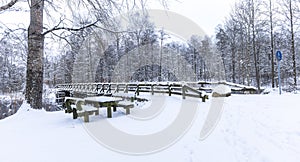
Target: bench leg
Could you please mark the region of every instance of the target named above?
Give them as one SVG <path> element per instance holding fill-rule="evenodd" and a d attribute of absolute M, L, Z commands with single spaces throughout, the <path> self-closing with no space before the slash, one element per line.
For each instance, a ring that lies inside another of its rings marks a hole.
<path fill-rule="evenodd" d="M 113 112 L 116 112 L 117 110 L 116 106 L 113 106 Z"/>
<path fill-rule="evenodd" d="M 125 108 L 126 112 L 126 115 L 130 114 L 130 108 Z"/>
<path fill-rule="evenodd" d="M 97 108 L 97 112 L 96 110 L 95 115 L 99 115 L 99 108 Z"/>
<path fill-rule="evenodd" d="M 112 118 L 112 111 L 111 106 L 108 106 L 107 109 L 107 118 Z"/>
<path fill-rule="evenodd" d="M 89 114 L 86 110 L 84 113 L 84 122 L 89 122 Z"/>
<path fill-rule="evenodd" d="M 72 113 L 73 111 L 73 119 L 77 119 L 78 118 L 78 114 L 76 109 L 74 107 Z"/>

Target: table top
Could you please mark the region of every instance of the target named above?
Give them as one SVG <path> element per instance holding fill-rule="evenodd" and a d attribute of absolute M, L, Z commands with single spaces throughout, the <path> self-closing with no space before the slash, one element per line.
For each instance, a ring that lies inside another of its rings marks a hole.
<path fill-rule="evenodd" d="M 123 100 L 122 98 L 114 97 L 100 96 L 96 97 L 90 97 L 84 98 L 85 101 L 100 102 L 100 103 L 111 102 L 118 102 Z"/>
<path fill-rule="evenodd" d="M 84 99 L 83 98 L 69 97 L 65 97 L 64 99 L 66 103 L 66 100 L 71 99 L 71 100 L 84 101 Z"/>

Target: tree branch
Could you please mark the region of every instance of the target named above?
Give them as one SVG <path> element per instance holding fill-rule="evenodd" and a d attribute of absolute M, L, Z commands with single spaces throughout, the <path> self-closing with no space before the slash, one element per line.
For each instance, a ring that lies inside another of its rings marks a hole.
<path fill-rule="evenodd" d="M 61 22 L 56 26 L 51 29 L 46 31 L 46 32 L 43 33 L 43 35 L 47 35 L 45 34 L 51 33 L 57 30 L 61 30 L 74 31 L 80 31 L 85 29 L 96 25 L 97 22 L 98 24 L 98 21 L 97 21 L 93 23 L 79 28 L 75 28 L 63 27 L 58 27 Z"/>
<path fill-rule="evenodd" d="M 0 7 L 0 12 L 10 8 L 18 2 L 18 0 L 12 0 L 7 4 L 5 5 Z"/>
<path fill-rule="evenodd" d="M 79 28 L 75 28 L 63 27 L 59 27 L 59 24 L 61 24 L 61 22 L 58 23 L 58 25 L 49 30 L 46 31 L 42 34 L 45 35 L 50 33 L 54 33 L 52 32 L 59 30 L 74 31 L 80 31 L 90 27 L 94 27 L 107 31 L 111 33 L 122 33 L 126 32 L 130 33 L 134 31 L 114 31 L 100 26 L 96 25 L 98 22 L 99 21 L 95 21 L 95 22 Z"/>

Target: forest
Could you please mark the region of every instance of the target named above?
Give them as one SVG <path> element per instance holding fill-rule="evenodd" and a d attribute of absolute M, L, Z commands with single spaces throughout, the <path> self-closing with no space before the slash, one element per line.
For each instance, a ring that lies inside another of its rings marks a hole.
<path fill-rule="evenodd" d="M 44 36 L 42 61 L 43 83 L 51 87 L 62 83 L 99 82 L 176 81 L 211 81 L 224 80 L 235 83 L 254 86 L 258 88 L 258 92 L 267 87 L 278 87 L 277 62 L 275 55 L 276 51 L 281 50 L 283 57 L 281 64 L 281 78 L 284 90 L 290 92 L 297 91 L 299 79 L 299 55 L 300 37 L 299 32 L 300 4 L 299 0 L 238 0 L 232 8 L 231 12 L 224 16 L 227 20 L 215 27 L 215 34 L 211 36 L 194 35 L 187 41 L 178 38 L 162 28 L 157 28 L 149 18 L 146 12 L 138 12 L 134 11 L 127 15 L 130 23 L 121 32 L 118 20 L 114 19 L 115 10 L 119 8 L 113 5 L 112 1 L 106 1 L 108 8 L 102 8 L 98 1 L 94 1 L 94 10 L 101 8 L 101 12 L 93 13 L 86 7 L 83 13 L 77 13 L 75 8 L 69 6 L 76 6 L 85 5 L 85 1 L 81 2 L 67 2 L 72 21 L 64 15 L 59 3 L 45 1 L 44 12 L 48 20 L 44 22 L 43 32 Z M 30 58 L 27 51 L 34 47 L 29 46 L 28 29 L 24 24 L 17 22 L 13 25 L 6 24 L 0 21 L 0 94 L 26 93 L 26 81 L 31 75 L 28 71 L 28 62 Z M 28 15 L 29 11 L 25 1 L 21 0 L 21 4 L 4 10 L 0 9 L 0 15 L 8 12 Z M 95 15 L 91 18 L 86 18 L 91 14 Z M 108 11 L 112 7 L 114 10 Z M 58 14 L 49 14 L 54 12 Z M 140 9 L 144 7 L 136 7 Z"/>

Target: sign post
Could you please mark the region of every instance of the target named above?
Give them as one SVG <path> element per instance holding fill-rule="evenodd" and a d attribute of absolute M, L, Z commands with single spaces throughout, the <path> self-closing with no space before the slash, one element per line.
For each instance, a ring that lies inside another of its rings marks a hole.
<path fill-rule="evenodd" d="M 281 77 L 280 72 L 280 62 L 282 59 L 282 55 L 281 51 L 278 50 L 276 53 L 276 57 L 278 62 L 278 75 L 279 89 L 279 93 L 281 96 L 281 78 L 280 75 Z"/>

